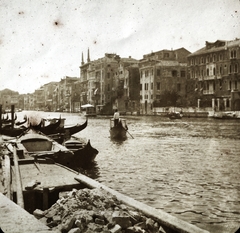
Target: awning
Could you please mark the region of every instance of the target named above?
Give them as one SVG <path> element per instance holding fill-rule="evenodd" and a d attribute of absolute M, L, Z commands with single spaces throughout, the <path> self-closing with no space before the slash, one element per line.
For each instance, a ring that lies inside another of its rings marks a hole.
<path fill-rule="evenodd" d="M 95 107 L 93 105 L 89 104 L 84 104 L 86 105 L 82 105 L 81 108 L 86 108 Z"/>

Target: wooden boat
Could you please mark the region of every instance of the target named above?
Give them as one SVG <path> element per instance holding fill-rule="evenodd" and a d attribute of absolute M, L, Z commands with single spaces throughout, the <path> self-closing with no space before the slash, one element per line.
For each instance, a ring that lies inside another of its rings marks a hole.
<path fill-rule="evenodd" d="M 180 119 L 184 116 L 180 113 L 178 112 L 171 112 L 166 115 L 170 118 L 168 119 Z"/>
<path fill-rule="evenodd" d="M 72 136 L 72 138 L 64 142 L 63 145 L 68 149 L 73 152 L 76 157 L 80 157 L 78 158 L 81 159 L 81 165 L 84 166 L 93 163 L 98 153 L 98 150 L 97 150 L 91 146 L 90 140 L 87 141 L 87 142 L 82 139 L 74 138 Z"/>
<path fill-rule="evenodd" d="M 26 210 L 31 213 L 36 209 L 40 209 L 44 210 L 49 208 L 51 206 L 58 200 L 60 192 L 71 191 L 73 188 L 80 189 L 82 185 L 75 179 L 77 172 L 57 163 L 50 159 L 38 158 L 37 157 L 33 158 L 28 156 L 22 155 L 20 152 L 21 157 L 19 157 L 15 149 L 14 156 L 9 161 L 9 156 L 5 154 L 3 164 L 4 162 L 3 171 L 4 176 L 3 178 L 5 193 L 7 197 L 15 202 L 19 205 Z"/>
<path fill-rule="evenodd" d="M 61 144 L 66 140 L 70 139 L 72 135 L 73 135 L 81 131 L 87 127 L 88 122 L 87 118 L 86 121 L 82 124 L 77 124 L 73 126 L 65 126 L 57 128 L 57 129 L 50 134 L 46 134 L 50 137 L 56 141 Z"/>
<path fill-rule="evenodd" d="M 27 128 L 22 126 L 20 127 L 16 127 L 12 128 L 11 125 L 7 125 L 3 127 L 0 130 L 0 134 L 3 135 L 11 137 L 17 137 L 23 134 L 27 129 Z"/>
<path fill-rule="evenodd" d="M 126 139 L 127 137 L 126 133 L 127 133 L 128 128 L 126 122 L 126 120 L 124 119 L 120 119 L 118 124 L 116 125 L 114 125 L 114 119 L 110 119 L 110 137 L 113 139 Z"/>
<path fill-rule="evenodd" d="M 96 149 L 91 146 L 90 142 L 85 145 L 84 147 L 79 149 L 74 152 L 45 135 L 31 129 L 27 130 L 22 136 L 5 144 L 9 151 L 13 153 L 12 142 L 16 143 L 17 150 L 23 151 L 25 155 L 32 157 L 43 158 L 49 158 L 60 164 L 64 165 L 68 167 L 75 168 L 83 166 L 92 160 L 93 156 L 95 158 L 98 153 Z"/>

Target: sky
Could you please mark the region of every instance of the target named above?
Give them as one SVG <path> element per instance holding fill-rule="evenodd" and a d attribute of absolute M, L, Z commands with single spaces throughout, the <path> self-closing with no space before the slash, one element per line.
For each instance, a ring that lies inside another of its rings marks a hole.
<path fill-rule="evenodd" d="M 66 76 L 75 77 L 80 77 L 80 68 L 83 53 L 85 63 L 86 62 L 88 48 L 90 52 L 90 59 L 94 60 L 104 57 L 105 53 L 116 53 L 122 58 L 131 56 L 136 59 L 142 59 L 144 54 L 167 49 L 177 49 L 183 47 L 189 51 L 194 52 L 204 47 L 206 41 L 213 42 L 217 40 L 233 40 L 240 37 L 240 0 L 121 0 L 0 0 L 0 91 L 6 88 L 17 91 L 21 94 L 33 92 L 44 84 L 54 81 L 58 82 Z"/>

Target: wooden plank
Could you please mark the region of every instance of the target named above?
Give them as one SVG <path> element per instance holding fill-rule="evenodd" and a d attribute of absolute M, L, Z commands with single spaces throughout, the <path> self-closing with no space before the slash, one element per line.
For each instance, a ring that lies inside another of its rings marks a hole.
<path fill-rule="evenodd" d="M 103 185 L 96 181 L 84 175 L 80 174 L 79 174 L 75 179 L 87 186 L 89 188 L 101 188 L 116 196 L 117 198 L 127 205 L 132 207 L 140 211 L 150 217 L 154 219 L 158 220 L 158 222 L 169 229 L 175 231 L 173 232 L 190 233 L 209 233 L 208 231 L 201 229 L 196 226 L 177 218 L 163 211 L 156 209 L 138 201 L 130 197 L 124 195 L 104 185 Z"/>
<path fill-rule="evenodd" d="M 13 197 L 11 186 L 11 168 L 10 159 L 8 155 L 4 155 L 3 172 L 4 186 L 5 192 L 5 194 L 11 201 Z"/>
<path fill-rule="evenodd" d="M 18 161 L 18 158 L 16 150 L 16 146 L 13 146 L 13 156 L 14 162 L 16 183 L 17 197 L 17 203 L 20 207 L 24 208 L 24 202 L 23 193 L 21 177 Z"/>

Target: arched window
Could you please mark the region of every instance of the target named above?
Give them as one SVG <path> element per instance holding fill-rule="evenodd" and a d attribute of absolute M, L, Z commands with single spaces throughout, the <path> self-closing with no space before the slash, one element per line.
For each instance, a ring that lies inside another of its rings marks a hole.
<path fill-rule="evenodd" d="M 216 55 L 214 53 L 213 58 L 213 62 L 217 61 L 216 60 Z"/>

